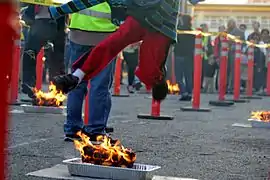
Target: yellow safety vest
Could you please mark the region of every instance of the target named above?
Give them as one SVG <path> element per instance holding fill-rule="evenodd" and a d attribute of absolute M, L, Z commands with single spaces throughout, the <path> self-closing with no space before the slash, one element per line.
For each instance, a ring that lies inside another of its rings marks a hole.
<path fill-rule="evenodd" d="M 72 14 L 71 19 L 70 26 L 68 26 L 72 29 L 77 29 L 85 31 L 102 32 L 112 32 L 116 31 L 117 27 L 111 21 L 111 10 L 109 4 L 106 2 L 99 4 L 90 8 L 80 11 L 77 13 Z"/>
<path fill-rule="evenodd" d="M 204 36 L 203 38 L 202 45 L 203 47 L 207 47 L 208 49 L 208 44 L 209 38 L 208 40 L 209 37 L 208 36 Z M 204 59 L 204 60 L 208 60 L 207 51 L 203 51 L 203 55 L 202 55 Z"/>

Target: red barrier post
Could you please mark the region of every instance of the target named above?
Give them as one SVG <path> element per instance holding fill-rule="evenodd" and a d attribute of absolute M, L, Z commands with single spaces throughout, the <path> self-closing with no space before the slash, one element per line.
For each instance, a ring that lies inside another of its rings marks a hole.
<path fill-rule="evenodd" d="M 160 115 L 160 110 L 161 102 L 159 101 L 155 101 L 157 100 L 152 99 L 151 108 L 151 114 L 141 114 L 137 115 L 137 118 L 142 119 L 146 119 L 161 120 L 172 120 L 175 118 L 172 116 L 164 115 Z"/>
<path fill-rule="evenodd" d="M 0 93 L 0 117 L 1 121 L 0 130 L 0 138 L 1 136 L 0 145 L 0 180 L 3 180 L 7 178 L 6 174 L 7 172 L 7 160 L 6 158 L 7 152 L 5 149 L 7 145 L 7 137 L 8 115 L 8 87 L 9 81 L 6 76 L 11 76 L 12 66 L 12 57 L 14 44 L 13 40 L 16 35 L 15 31 L 12 26 L 14 22 L 12 22 L 17 20 L 11 16 L 16 15 L 13 8 L 12 1 L 1 1 L 0 12 L 1 19 L 0 24 L 0 49 L 1 49 L 0 53 L 2 61 L 1 62 L 2 68 L 0 72 L 0 80 L 1 84 Z"/>
<path fill-rule="evenodd" d="M 44 48 L 42 48 L 38 54 L 36 60 L 36 88 L 39 90 L 41 90 L 42 86 L 43 72 L 44 55 Z"/>
<path fill-rule="evenodd" d="M 16 40 L 17 44 L 14 47 L 14 54 L 12 58 L 12 70 L 11 74 L 10 89 L 10 104 L 15 105 L 20 104 L 17 102 L 18 98 L 19 85 L 20 71 L 20 55 L 21 51 L 20 44 L 20 40 Z"/>
<path fill-rule="evenodd" d="M 219 89 L 218 100 L 216 101 L 209 101 L 209 104 L 215 106 L 230 106 L 234 105 L 234 102 L 232 101 L 227 101 L 225 100 L 225 96 L 227 88 L 227 80 L 228 62 L 228 40 L 226 36 L 225 35 L 221 35 L 221 55 L 219 77 Z"/>
<path fill-rule="evenodd" d="M 121 88 L 121 81 L 122 65 L 122 59 L 120 55 L 118 55 L 115 68 L 114 79 L 114 92 L 112 96 L 117 97 L 129 97 L 129 96 L 127 93 L 126 95 L 120 94 Z"/>
<path fill-rule="evenodd" d="M 266 90 L 266 95 L 269 96 L 270 96 L 270 48 L 268 48 L 267 51 L 267 75 Z"/>
<path fill-rule="evenodd" d="M 240 91 L 241 75 L 241 56 L 242 52 L 241 47 L 241 42 L 236 42 L 235 56 L 234 67 L 234 89 L 233 102 L 238 103 L 243 103 L 248 102 L 248 100 L 240 99 Z"/>
<path fill-rule="evenodd" d="M 84 113 L 84 124 L 87 125 L 88 124 L 89 114 L 89 98 L 90 90 L 91 86 L 90 88 L 90 83 L 88 83 L 88 92 L 85 98 Z"/>
<path fill-rule="evenodd" d="M 195 43 L 194 62 L 194 66 L 193 85 L 193 94 L 192 107 L 181 107 L 181 110 L 184 111 L 193 111 L 204 112 L 208 112 L 211 110 L 207 108 L 201 108 L 200 105 L 200 101 L 201 85 L 202 67 L 202 35 L 201 33 L 197 35 L 196 36 Z"/>
<path fill-rule="evenodd" d="M 245 99 L 262 99 L 262 98 L 257 96 L 253 96 L 253 85 L 254 69 L 254 46 L 252 43 L 248 48 L 248 76 L 246 91 L 246 96 L 242 98 Z"/>

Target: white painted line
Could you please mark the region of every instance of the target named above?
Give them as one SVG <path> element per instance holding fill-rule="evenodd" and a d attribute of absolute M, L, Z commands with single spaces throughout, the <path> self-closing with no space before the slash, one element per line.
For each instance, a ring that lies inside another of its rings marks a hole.
<path fill-rule="evenodd" d="M 13 109 L 14 110 L 10 110 L 9 113 L 20 114 L 25 112 L 23 110 Z"/>
<path fill-rule="evenodd" d="M 197 179 L 183 178 L 176 177 L 172 177 L 160 176 L 154 176 L 152 180 L 199 180 Z"/>
<path fill-rule="evenodd" d="M 44 138 L 32 141 L 26 142 L 25 142 L 11 146 L 10 146 L 6 149 L 12 149 L 17 148 L 23 146 L 30 145 L 31 144 L 43 142 L 49 140 L 54 139 L 56 138 L 49 138 L 43 139 Z"/>
<path fill-rule="evenodd" d="M 238 127 L 251 128 L 252 127 L 251 124 L 243 124 L 239 123 L 235 123 L 231 125 L 234 127 Z"/>

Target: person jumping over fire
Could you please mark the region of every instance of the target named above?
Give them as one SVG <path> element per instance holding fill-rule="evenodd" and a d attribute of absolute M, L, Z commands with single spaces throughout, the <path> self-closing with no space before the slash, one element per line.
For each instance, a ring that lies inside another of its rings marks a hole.
<path fill-rule="evenodd" d="M 76 61 L 73 65 L 74 72 L 71 74 L 56 76 L 53 81 L 58 90 L 62 90 L 65 94 L 73 89 L 84 79 L 91 79 L 107 66 L 118 53 L 128 45 L 139 41 L 143 41 L 141 45 L 140 58 L 139 64 L 136 70 L 136 74 L 139 79 L 148 86 L 152 86 L 152 95 L 155 100 L 165 100 L 168 90 L 165 78 L 166 72 L 165 63 L 169 48 L 172 43 L 176 42 L 176 29 L 178 20 L 179 0 L 129 0 L 125 1 L 121 0 L 74 0 L 57 7 L 49 7 L 52 18 L 56 19 L 66 14 L 80 11 L 106 1 L 110 4 L 112 12 L 112 22 L 121 22 L 121 20 L 126 20 L 121 25 L 117 31 L 113 33 L 95 47 L 91 52 L 87 53 Z M 190 3 L 194 5 L 203 0 L 189 0 Z"/>

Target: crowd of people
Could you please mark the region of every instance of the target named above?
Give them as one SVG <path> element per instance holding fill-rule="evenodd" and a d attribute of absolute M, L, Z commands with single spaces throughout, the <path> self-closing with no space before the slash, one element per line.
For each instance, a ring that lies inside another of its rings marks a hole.
<path fill-rule="evenodd" d="M 180 91 L 181 95 L 180 100 L 185 101 L 189 101 L 192 99 L 193 79 L 194 48 L 195 36 L 190 34 L 178 34 L 178 43 L 175 45 L 173 53 L 175 54 L 175 70 L 177 82 L 180 86 Z M 247 31 L 247 27 L 244 23 L 238 25 L 234 19 L 230 19 L 225 28 L 224 24 L 218 28 L 218 32 L 225 32 L 235 36 L 243 42 L 241 46 L 241 91 L 245 92 L 248 76 L 248 58 L 247 56 L 248 46 L 244 41 L 249 41 L 258 44 L 269 44 L 270 40 L 269 29 L 260 29 L 260 22 L 253 22 L 252 26 L 253 28 L 253 32 L 249 34 Z M 219 81 L 219 64 L 221 57 L 221 36 L 216 37 L 204 36 L 202 39 L 203 50 L 202 57 L 202 69 L 201 88 L 202 92 L 212 93 L 218 91 Z M 261 93 L 265 91 L 266 85 L 267 64 L 268 60 L 267 57 L 268 49 L 266 48 L 254 47 L 254 64 L 253 91 L 256 92 Z M 227 93 L 232 93 L 234 89 L 234 66 L 236 46 L 236 42 L 229 39 L 228 63 L 227 76 Z M 188 15 L 184 15 L 180 17 L 178 30 L 193 30 L 191 22 L 192 18 Z M 207 24 L 201 24 L 198 30 L 205 32 L 209 32 Z"/>

